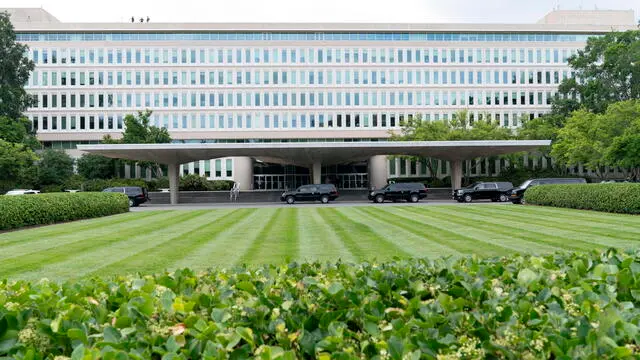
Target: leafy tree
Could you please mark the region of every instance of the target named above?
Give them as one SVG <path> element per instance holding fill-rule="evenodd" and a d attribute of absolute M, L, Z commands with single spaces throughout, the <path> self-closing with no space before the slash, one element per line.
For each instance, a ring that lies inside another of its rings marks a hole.
<path fill-rule="evenodd" d="M 624 32 L 612 32 L 600 37 L 592 37 L 588 39 L 586 47 L 570 58 L 569 63 L 576 73 L 576 77 L 564 80 L 559 87 L 559 93 L 565 95 L 553 101 L 553 112 L 567 116 L 582 106 L 595 113 L 604 113 L 609 105 L 616 102 L 640 98 L 640 30 L 631 30 Z"/>
<path fill-rule="evenodd" d="M 150 117 L 153 111 L 147 110 L 143 112 L 138 112 L 137 116 L 129 114 L 125 116 L 124 120 L 125 128 L 122 139 L 118 140 L 108 135 L 102 138 L 102 143 L 109 144 L 117 144 L 121 143 L 130 144 L 143 144 L 170 143 L 172 140 L 167 129 L 150 125 Z M 132 166 L 136 164 L 145 168 L 149 168 L 155 173 L 156 177 L 162 176 L 162 170 L 159 164 L 153 162 L 139 161 L 124 161 Z M 116 168 L 120 166 L 122 160 L 116 160 L 115 165 Z"/>
<path fill-rule="evenodd" d="M 25 56 L 28 51 L 28 47 L 23 44 L 17 43 L 14 28 L 10 20 L 10 16 L 6 11 L 0 14 L 0 116 L 5 116 L 11 119 L 19 119 L 24 111 L 35 103 L 35 98 L 27 94 L 24 87 L 28 80 L 31 72 L 35 67 L 34 63 Z"/>
<path fill-rule="evenodd" d="M 633 141 L 633 131 L 635 123 L 640 116 L 640 101 L 631 100 L 617 103 L 610 105 L 604 114 L 597 114 L 586 109 L 574 111 L 566 123 L 565 127 L 559 130 L 557 141 L 553 146 L 551 154 L 563 165 L 574 165 L 583 164 L 586 168 L 595 172 L 598 177 L 605 178 L 607 174 L 604 170 L 606 166 L 613 166 L 627 163 L 624 156 L 627 150 L 631 152 L 629 141 Z M 611 150 L 615 143 L 618 150 Z"/>
<path fill-rule="evenodd" d="M 77 161 L 77 170 L 80 175 L 87 179 L 108 179 L 116 177 L 116 165 L 117 159 L 109 158 L 100 155 L 90 154 L 83 154 Z"/>
<path fill-rule="evenodd" d="M 29 148 L 23 144 L 8 142 L 4 140 L 0 139 L 0 181 L 10 187 L 21 184 L 27 184 L 29 179 L 29 170 L 33 168 L 33 164 L 37 159 L 36 154 Z"/>
<path fill-rule="evenodd" d="M 61 185 L 73 175 L 74 171 L 73 166 L 75 161 L 66 152 L 59 150 L 47 149 L 41 155 L 41 159 L 38 165 L 38 181 L 40 185 Z"/>
<path fill-rule="evenodd" d="M 148 110 L 144 112 L 139 112 L 137 117 L 130 114 L 125 116 L 124 120 L 125 126 L 125 130 L 123 134 L 122 143 L 129 144 L 139 144 L 162 143 L 170 143 L 172 140 L 166 128 L 160 128 L 150 125 L 150 117 L 152 112 Z"/>
<path fill-rule="evenodd" d="M 16 120 L 10 118 L 6 116 L 0 116 L 0 139 L 10 142 L 18 143 L 22 143 L 30 147 L 31 149 L 36 150 L 41 147 L 39 142 L 35 136 L 31 131 L 31 123 L 27 118 L 21 117 Z"/>

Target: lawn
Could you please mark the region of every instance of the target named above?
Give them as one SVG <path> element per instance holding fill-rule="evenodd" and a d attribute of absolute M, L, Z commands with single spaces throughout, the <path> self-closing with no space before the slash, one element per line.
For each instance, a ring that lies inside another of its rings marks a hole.
<path fill-rule="evenodd" d="M 103 218 L 31 229 L 0 234 L 0 278 L 19 279 L 35 279 L 46 278 L 58 280 L 136 272 L 155 272 L 185 267 L 198 269 L 239 264 L 279 263 L 291 260 L 347 261 L 384 260 L 395 256 L 432 257 L 467 254 L 483 256 L 508 255 L 514 253 L 546 253 L 563 250 L 582 251 L 598 248 L 614 247 L 626 249 L 636 247 L 640 238 L 640 217 L 552 208 L 522 206 L 485 205 L 471 206 L 298 207 L 247 209 L 188 210 L 135 212 Z"/>

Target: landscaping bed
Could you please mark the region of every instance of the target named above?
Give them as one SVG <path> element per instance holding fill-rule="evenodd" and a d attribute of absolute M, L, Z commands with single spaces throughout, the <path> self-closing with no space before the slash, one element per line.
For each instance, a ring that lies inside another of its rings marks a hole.
<path fill-rule="evenodd" d="M 59 284 L 45 280 L 36 283 L 20 282 L 0 282 L 0 356 L 34 359 L 66 356 L 76 359 L 161 359 L 232 358 L 293 359 L 297 358 L 338 359 L 378 358 L 383 359 L 512 359 L 633 358 L 639 354 L 640 253 L 620 253 L 610 250 L 605 252 L 577 253 L 480 259 L 472 257 L 431 260 L 399 260 L 387 263 L 331 264 L 308 263 L 233 269 L 197 273 L 187 269 L 155 275 L 134 275 Z"/>

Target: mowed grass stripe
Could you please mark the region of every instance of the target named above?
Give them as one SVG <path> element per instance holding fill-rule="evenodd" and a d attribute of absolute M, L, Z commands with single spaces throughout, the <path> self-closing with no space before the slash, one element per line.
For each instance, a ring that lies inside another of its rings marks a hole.
<path fill-rule="evenodd" d="M 556 229 L 561 229 L 574 231 L 579 231 L 585 235 L 624 240 L 636 241 L 640 239 L 640 234 L 633 234 L 622 231 L 615 228 L 607 228 L 599 226 L 595 226 L 592 222 L 584 221 L 579 221 L 577 222 L 570 218 L 563 218 L 540 215 L 534 216 L 527 214 L 523 214 L 516 211 L 507 211 L 497 206 L 494 210 L 496 213 L 509 214 L 517 221 L 530 221 L 534 219 L 538 222 L 544 222 Z"/>
<path fill-rule="evenodd" d="M 223 266 L 230 266 L 236 263 L 241 255 L 245 253 L 247 248 L 255 241 L 262 230 L 270 220 L 271 216 L 275 213 L 275 209 L 260 209 L 255 211 L 219 232 L 212 237 L 209 242 L 201 245 L 196 252 L 192 252 L 188 255 L 173 263 L 170 267 L 174 269 L 187 267 L 197 269 L 205 269 Z"/>
<path fill-rule="evenodd" d="M 296 223 L 298 208 L 278 208 L 258 236 L 239 259 L 237 264 L 272 264 L 291 261 L 295 260 L 299 252 L 299 244 L 298 233 Z"/>
<path fill-rule="evenodd" d="M 511 239 L 522 244 L 523 252 L 543 251 L 548 252 L 552 252 L 562 250 L 583 251 L 588 250 L 593 248 L 593 244 L 583 241 L 572 243 L 559 241 L 559 238 L 549 239 L 546 234 L 538 233 L 531 231 L 524 232 L 513 226 L 512 222 L 502 221 L 497 221 L 489 215 L 483 216 L 478 216 L 467 213 L 462 214 L 458 211 L 442 207 L 437 208 L 432 207 L 428 209 L 420 208 L 413 208 L 412 210 L 438 219 L 450 221 L 460 225 L 498 235 L 502 238 Z"/>
<path fill-rule="evenodd" d="M 420 213 L 418 207 L 405 207 L 401 206 L 397 208 L 400 213 L 407 214 L 428 223 L 440 224 L 444 228 L 449 229 L 460 236 L 464 234 L 469 238 L 476 240 L 477 246 L 482 247 L 488 245 L 508 249 L 509 252 L 526 252 L 531 251 L 531 247 L 535 247 L 536 250 L 550 252 L 560 250 L 559 248 L 533 243 L 527 243 L 509 236 L 505 236 L 494 232 L 481 229 L 475 226 L 475 224 L 457 216 L 450 216 L 446 217 L 436 216 L 432 216 L 430 209 Z"/>
<path fill-rule="evenodd" d="M 49 271 L 80 276 L 90 269 L 90 264 L 101 266 L 126 256 L 127 252 L 121 253 L 117 250 L 127 247 L 132 239 L 139 238 L 143 239 L 146 244 L 156 239 L 150 234 L 157 234 L 168 233 L 164 230 L 173 226 L 189 223 L 189 220 L 203 215 L 204 211 L 173 214 L 168 214 L 167 218 L 159 220 L 152 224 L 148 223 L 148 227 L 140 226 L 134 234 L 129 231 L 123 232 L 113 231 L 109 234 L 102 237 L 88 238 L 84 241 L 80 240 L 71 244 L 50 248 L 43 251 L 31 253 L 25 256 L 20 257 L 18 261 L 11 259 L 0 261 L 0 274 L 7 275 L 18 274 L 26 272 L 39 273 L 45 277 Z M 150 233 L 148 229 L 155 229 Z"/>
<path fill-rule="evenodd" d="M 302 261 L 327 261 L 332 262 L 338 259 L 348 262 L 354 262 L 356 257 L 345 245 L 340 239 L 338 234 L 335 231 L 318 212 L 318 208 L 309 208 L 298 212 L 298 232 L 300 235 L 300 250 L 298 259 Z"/>
<path fill-rule="evenodd" d="M 238 222 L 242 218 L 256 211 L 256 209 L 237 209 L 230 212 L 217 211 L 208 213 L 203 217 L 199 217 L 200 222 L 189 231 L 182 233 L 155 243 L 154 247 L 148 247 L 110 264 L 98 270 L 101 274 L 111 274 L 116 273 L 122 269 L 130 269 L 137 272 L 152 272 L 158 269 L 166 270 L 167 265 L 176 260 L 183 258 L 191 253 L 199 251 L 200 246 L 209 241 L 218 233 Z"/>
<path fill-rule="evenodd" d="M 186 213 L 181 214 L 177 216 L 172 212 L 159 213 L 152 217 L 144 216 L 122 223 L 115 227 L 103 227 L 95 230 L 97 231 L 70 232 L 66 235 L 40 239 L 36 242 L 24 242 L 3 247 L 0 247 L 0 269 L 2 269 L 2 263 L 31 254 L 51 254 L 52 259 L 58 255 L 71 254 L 81 252 L 86 249 L 99 247 L 112 241 L 116 241 L 123 237 L 130 236 L 134 236 L 153 228 L 162 228 L 171 225 L 172 222 L 177 222 L 197 215 Z"/>
<path fill-rule="evenodd" d="M 552 213 L 546 213 L 530 214 L 523 208 L 530 208 L 530 206 L 520 206 L 521 210 L 514 211 L 513 207 L 508 206 L 508 209 L 502 206 L 495 207 L 495 211 L 504 213 L 509 212 L 521 217 L 534 215 L 536 219 L 542 219 L 555 222 L 562 220 L 562 224 L 582 226 L 586 221 L 591 229 L 606 232 L 613 230 L 620 232 L 629 233 L 629 238 L 640 238 L 640 221 L 633 225 L 625 225 L 618 223 L 614 223 L 603 221 L 595 221 L 588 219 L 583 219 L 577 218 L 571 214 L 566 214 L 560 213 L 556 214 Z M 579 210 L 574 210 L 577 212 L 582 212 Z"/>
<path fill-rule="evenodd" d="M 617 214 L 593 211 L 541 206 L 530 206 L 518 205 L 518 213 L 537 215 L 536 216 L 548 215 L 556 217 L 562 217 L 575 219 L 579 220 L 580 219 L 588 221 L 609 224 L 616 224 L 637 230 L 640 225 L 640 217 L 636 215 L 624 214 Z"/>
<path fill-rule="evenodd" d="M 28 228 L 4 233 L 0 233 L 0 248 L 17 243 L 37 242 L 46 239 L 61 237 L 65 237 L 71 233 L 76 234 L 84 232 L 90 234 L 104 228 L 110 228 L 114 225 L 128 223 L 126 222 L 136 221 L 142 218 L 148 218 L 161 214 L 157 212 L 145 212 L 143 213 L 128 213 L 109 216 L 101 218 L 81 220 L 67 223 L 55 224 L 32 228 Z"/>
<path fill-rule="evenodd" d="M 593 244 L 592 248 L 607 247 L 611 246 L 625 248 L 637 246 L 635 241 L 622 240 L 607 236 L 602 236 L 586 234 L 584 229 L 589 226 L 588 223 L 566 229 L 561 228 L 546 221 L 540 221 L 534 220 L 536 216 L 531 216 L 521 219 L 515 218 L 513 214 L 500 212 L 493 209 L 478 209 L 474 206 L 470 206 L 460 210 L 461 212 L 472 213 L 482 216 L 490 214 L 494 221 L 502 221 L 517 224 L 521 231 L 534 232 L 545 235 L 554 239 L 562 239 L 565 241 L 578 241 Z"/>
<path fill-rule="evenodd" d="M 355 219 L 361 219 L 366 222 L 376 232 L 388 239 L 393 239 L 395 243 L 411 252 L 414 257 L 427 257 L 432 258 L 442 256 L 461 255 L 461 253 L 450 247 L 436 241 L 432 237 L 432 235 L 425 231 L 418 235 L 402 226 L 396 224 L 396 219 L 383 216 L 375 209 L 364 207 L 352 207 L 354 208 L 343 209 L 346 215 Z"/>
<path fill-rule="evenodd" d="M 373 258 L 378 259 L 387 259 L 395 256 L 408 257 L 412 255 L 395 244 L 393 240 L 387 239 L 374 231 L 367 225 L 349 218 L 337 208 L 320 208 L 318 211 L 320 215 L 334 230 L 345 247 L 360 261 Z"/>
<path fill-rule="evenodd" d="M 382 213 L 374 216 L 392 219 L 394 223 L 400 225 L 408 231 L 418 235 L 423 234 L 434 240 L 445 246 L 452 248 L 458 252 L 464 254 L 477 254 L 487 256 L 493 256 L 512 252 L 512 250 L 491 243 L 487 243 L 479 241 L 475 238 L 468 236 L 463 232 L 455 230 L 451 230 L 450 224 L 444 224 L 437 222 L 424 222 L 416 220 L 410 213 L 404 213 L 400 210 L 403 206 L 383 206 L 377 209 Z"/>

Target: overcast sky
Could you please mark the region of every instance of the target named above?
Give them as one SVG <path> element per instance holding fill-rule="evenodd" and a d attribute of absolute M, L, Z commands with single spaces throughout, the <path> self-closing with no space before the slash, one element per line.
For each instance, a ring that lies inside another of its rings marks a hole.
<path fill-rule="evenodd" d="M 634 9 L 637 17 L 640 13 L 640 0 L 99 0 L 0 0 L 0 7 L 42 7 L 63 22 L 113 22 L 126 21 L 132 16 L 149 16 L 154 22 L 487 22 L 534 23 L 557 5 L 562 9 Z"/>

